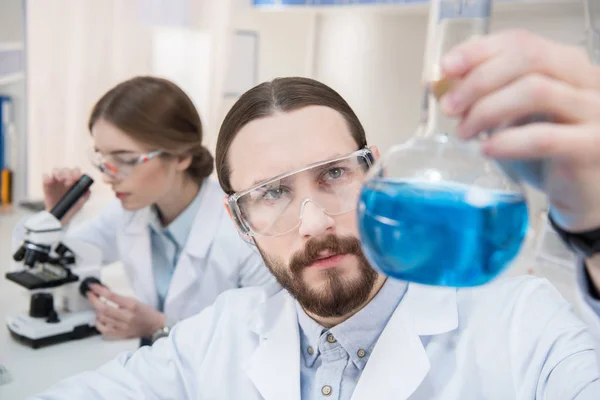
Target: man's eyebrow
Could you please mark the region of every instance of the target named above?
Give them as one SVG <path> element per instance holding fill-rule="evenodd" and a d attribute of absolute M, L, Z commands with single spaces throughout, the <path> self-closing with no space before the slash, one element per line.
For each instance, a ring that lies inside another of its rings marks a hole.
<path fill-rule="evenodd" d="M 282 176 L 284 176 L 296 170 L 298 170 L 322 163 L 328 162 L 329 161 L 333 161 L 346 155 L 340 153 L 336 153 L 320 161 L 315 162 L 299 168 L 291 168 L 280 174 L 266 178 L 261 178 L 253 181 L 249 187 L 251 188 L 254 187 L 259 186 L 267 182 Z"/>

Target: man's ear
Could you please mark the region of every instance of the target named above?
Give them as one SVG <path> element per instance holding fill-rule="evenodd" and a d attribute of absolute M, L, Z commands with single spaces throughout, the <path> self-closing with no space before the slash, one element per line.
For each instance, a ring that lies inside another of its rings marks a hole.
<path fill-rule="evenodd" d="M 380 157 L 381 156 L 379 150 L 377 146 L 373 145 L 369 146 L 369 148 L 371 151 L 373 155 L 375 161 L 377 161 Z"/>
<path fill-rule="evenodd" d="M 225 195 L 223 199 L 223 203 L 226 210 L 230 219 L 234 222 L 233 219 L 229 205 L 228 198 L 230 196 L 226 195 Z"/>
<path fill-rule="evenodd" d="M 243 240 L 250 245 L 255 246 L 255 243 L 251 236 L 247 235 L 242 232 L 241 231 L 238 225 L 234 219 L 232 215 L 231 209 L 230 209 L 228 200 L 228 196 L 226 195 L 223 200 L 224 205 L 228 215 L 230 219 L 238 231 L 238 232 Z"/>

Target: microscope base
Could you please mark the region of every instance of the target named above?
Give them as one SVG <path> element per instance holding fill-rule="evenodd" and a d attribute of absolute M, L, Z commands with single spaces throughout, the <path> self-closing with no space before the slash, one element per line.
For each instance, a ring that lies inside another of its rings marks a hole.
<path fill-rule="evenodd" d="M 78 313 L 63 313 L 59 314 L 60 322 L 54 323 L 47 322 L 43 319 L 33 318 L 25 314 L 7 318 L 7 327 L 14 339 L 26 345 L 35 349 L 72 340 L 76 340 L 99 334 L 95 327 L 95 314 L 92 310 Z"/>

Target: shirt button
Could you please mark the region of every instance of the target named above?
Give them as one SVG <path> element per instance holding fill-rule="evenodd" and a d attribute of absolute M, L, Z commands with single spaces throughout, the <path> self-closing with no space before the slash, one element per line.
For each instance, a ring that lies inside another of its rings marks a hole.
<path fill-rule="evenodd" d="M 309 355 L 313 355 L 314 354 L 314 350 L 312 346 L 308 346 L 307 351 L 307 352 Z"/>
<path fill-rule="evenodd" d="M 327 396 L 331 395 L 332 391 L 332 390 L 331 386 L 327 385 L 326 385 L 322 387 L 322 391 L 321 389 L 323 395 Z"/>
<path fill-rule="evenodd" d="M 336 341 L 335 337 L 331 334 L 328 334 L 327 337 L 327 342 L 331 343 L 335 343 Z"/>
<path fill-rule="evenodd" d="M 357 352 L 358 357 L 360 358 L 364 358 L 366 355 L 366 351 L 363 349 L 359 349 Z"/>

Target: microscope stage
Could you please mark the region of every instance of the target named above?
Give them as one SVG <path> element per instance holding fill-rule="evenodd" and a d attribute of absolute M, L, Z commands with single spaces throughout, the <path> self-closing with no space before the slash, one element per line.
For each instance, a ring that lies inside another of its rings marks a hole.
<path fill-rule="evenodd" d="M 53 275 L 47 274 L 48 275 L 36 274 L 26 270 L 16 272 L 6 273 L 5 278 L 14 282 L 23 287 L 29 290 L 54 288 L 66 284 L 78 281 L 79 277 L 72 273 L 68 276 L 59 278 Z"/>

